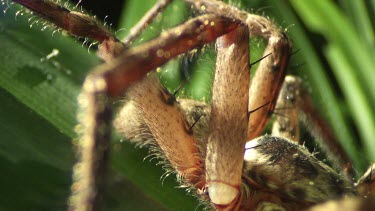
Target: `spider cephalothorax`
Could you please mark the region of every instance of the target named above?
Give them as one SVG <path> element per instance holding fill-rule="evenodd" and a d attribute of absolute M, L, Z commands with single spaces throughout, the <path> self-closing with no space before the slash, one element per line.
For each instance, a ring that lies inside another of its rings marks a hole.
<path fill-rule="evenodd" d="M 165 7 L 169 1 L 159 1 L 154 7 L 136 27 L 136 32 L 122 43 L 110 32 L 90 17 L 76 12 L 72 12 L 50 1 L 13 0 L 74 35 L 86 37 L 99 41 L 99 55 L 106 63 L 98 67 L 87 76 L 79 101 L 82 111 L 80 119 L 82 126 L 80 153 L 80 161 L 75 168 L 73 191 L 70 201 L 71 209 L 84 210 L 99 210 L 104 186 L 106 165 L 109 154 L 109 145 L 112 123 L 112 102 L 125 94 L 126 103 L 115 119 L 114 124 L 118 131 L 130 139 L 136 140 L 144 145 L 150 144 L 160 152 L 172 170 L 176 172 L 182 184 L 190 187 L 197 192 L 198 197 L 220 210 L 299 210 L 329 200 L 358 194 L 352 183 L 315 158 L 299 144 L 298 121 L 300 109 L 311 122 L 313 128 L 321 126 L 319 115 L 310 115 L 315 112 L 308 97 L 300 84 L 300 80 L 293 77 L 285 78 L 292 47 L 291 42 L 285 33 L 271 21 L 264 17 L 247 13 L 220 1 L 210 0 L 187 0 L 201 15 L 163 33 L 157 38 L 133 48 L 128 48 L 128 42 L 150 22 L 158 11 Z M 177 99 L 161 86 L 154 74 L 149 72 L 165 63 L 176 56 L 207 44 L 216 41 L 217 55 L 211 102 L 208 104 L 185 99 Z M 250 83 L 249 36 L 263 37 L 268 43 L 255 75 Z M 284 108 L 283 118 L 275 120 L 272 135 L 261 135 L 275 107 Z M 345 173 L 351 177 L 351 170 L 346 155 L 338 153 L 337 157 L 342 160 L 339 166 L 349 166 Z M 369 174 L 360 183 L 359 188 L 366 182 L 372 184 L 372 168 Z M 334 144 L 328 147 L 338 147 Z"/>

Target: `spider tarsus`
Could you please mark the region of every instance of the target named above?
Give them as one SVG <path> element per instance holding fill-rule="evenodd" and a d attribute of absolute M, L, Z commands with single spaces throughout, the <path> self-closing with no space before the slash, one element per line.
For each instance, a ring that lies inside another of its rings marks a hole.
<path fill-rule="evenodd" d="M 158 0 L 156 4 L 148 11 L 136 25 L 131 28 L 130 33 L 123 41 L 124 45 L 129 47 L 131 43 L 140 35 L 155 18 L 155 17 L 167 7 L 171 1 L 172 0 Z"/>

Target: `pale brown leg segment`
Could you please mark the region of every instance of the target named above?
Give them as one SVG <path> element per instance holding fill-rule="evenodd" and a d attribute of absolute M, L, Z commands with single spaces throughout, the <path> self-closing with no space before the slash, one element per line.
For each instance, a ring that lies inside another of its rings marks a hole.
<path fill-rule="evenodd" d="M 210 131 L 207 144 L 206 165 L 206 173 L 207 187 L 210 199 L 214 204 L 220 208 L 229 208 L 238 204 L 241 195 L 240 191 L 242 172 L 244 147 L 247 140 L 248 102 L 249 76 L 250 69 L 249 58 L 249 36 L 247 27 L 243 26 L 232 32 L 217 39 L 217 54 L 216 69 L 213 86 L 211 108 Z"/>
<path fill-rule="evenodd" d="M 202 178 L 202 159 L 199 153 L 196 141 L 193 135 L 189 130 L 190 127 L 185 120 L 177 105 L 177 103 L 172 96 L 163 89 L 155 75 L 150 75 L 130 88 L 127 93 L 128 103 L 122 110 L 115 123 L 117 128 L 124 132 L 126 136 L 132 133 L 123 131 L 122 126 L 128 130 L 129 124 L 135 124 L 125 122 L 134 116 L 133 121 L 136 117 L 140 122 L 140 127 L 132 129 L 138 130 L 139 135 L 145 135 L 157 143 L 163 153 L 159 155 L 169 162 L 171 167 L 176 171 L 178 176 L 183 178 L 187 182 L 194 185 L 198 188 L 202 188 L 204 178 Z"/>

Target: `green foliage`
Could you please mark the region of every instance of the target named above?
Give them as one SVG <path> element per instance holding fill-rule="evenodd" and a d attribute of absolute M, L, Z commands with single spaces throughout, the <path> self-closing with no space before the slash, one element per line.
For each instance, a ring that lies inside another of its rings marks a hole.
<path fill-rule="evenodd" d="M 372 82 L 375 78 L 375 72 L 373 72 L 375 51 L 372 20 L 363 1 L 341 1 L 343 4 L 336 4 L 332 1 L 303 1 L 290 1 L 292 8 L 278 1 L 273 1 L 283 19 L 296 25 L 290 28 L 290 34 L 296 45 L 301 51 L 301 55 L 306 65 L 306 73 L 309 77 L 314 92 L 318 93 L 318 101 L 320 101 L 321 110 L 329 120 L 337 136 L 353 160 L 357 168 L 362 172 L 369 161 L 375 161 L 375 143 L 373 139 L 375 132 L 375 114 L 374 110 L 375 100 L 375 87 Z M 323 43 L 309 40 L 313 35 L 317 35 L 324 39 Z M 296 15 L 291 9 L 295 9 Z M 361 145 L 364 150 L 359 149 Z M 307 35 L 306 30 L 310 31 Z"/>
<path fill-rule="evenodd" d="M 78 40 L 49 31 L 41 31 L 42 26 L 28 27 L 35 19 L 28 22 L 29 15 L 15 15 L 20 8 L 14 5 L 4 15 L 0 15 L 0 166 L 1 173 L 0 178 L 1 189 L 0 210 L 64 210 L 69 192 L 71 169 L 74 162 L 74 152 L 71 140 L 75 138 L 74 130 L 77 107 L 76 100 L 83 78 L 91 68 L 100 63 L 93 52 L 88 53 Z M 237 1 L 236 5 L 240 5 L 250 11 L 266 15 L 287 29 L 294 44 L 294 49 L 299 50 L 293 57 L 291 66 L 302 63 L 300 68 L 291 70 L 306 80 L 311 89 L 317 106 L 330 123 L 336 134 L 353 160 L 358 170 L 362 172 L 368 163 L 375 160 L 375 110 L 375 86 L 371 83 L 375 80 L 374 61 L 375 55 L 373 18 L 374 5 L 363 1 L 341 0 L 340 4 L 332 1 L 304 1 L 292 0 L 288 1 L 272 0 Z M 142 162 L 147 150 L 135 149 L 130 143 L 113 140 L 112 170 L 109 197 L 106 206 L 110 210 L 194 210 L 198 203 L 182 189 L 177 189 L 173 176 L 168 177 L 162 186 L 160 178 L 163 172 L 154 162 Z M 148 40 L 157 34 L 159 24 L 164 29 L 181 21 L 186 15 L 186 9 L 180 1 L 176 0 L 175 5 L 146 32 Z M 127 1 L 121 20 L 120 28 L 129 29 L 155 1 Z M 197 62 L 195 72 L 206 74 L 206 69 L 212 70 L 213 61 L 207 56 Z M 45 59 L 54 49 L 59 51 L 58 55 L 49 59 Z M 172 76 L 165 74 L 161 77 L 176 77 L 175 71 Z M 122 37 L 128 32 L 125 30 L 118 35 Z M 201 95 L 187 90 L 200 99 Z M 179 69 L 179 64 L 167 68 Z M 206 78 L 194 75 L 199 79 Z M 8 5 L 2 5 L 2 10 Z"/>

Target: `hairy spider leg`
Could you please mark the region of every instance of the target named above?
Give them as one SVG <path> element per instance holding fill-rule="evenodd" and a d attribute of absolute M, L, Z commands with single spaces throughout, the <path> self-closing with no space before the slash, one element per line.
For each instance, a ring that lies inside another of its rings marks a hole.
<path fill-rule="evenodd" d="M 72 186 L 73 191 L 84 190 L 80 193 L 83 206 L 71 207 L 72 208 L 91 210 L 95 210 L 99 208 L 100 195 L 95 192 L 100 192 L 103 187 L 103 179 L 106 165 L 102 165 L 99 163 L 105 164 L 108 157 L 108 145 L 110 125 L 109 123 L 112 118 L 111 103 L 113 99 L 106 94 L 108 91 L 106 82 L 111 82 L 105 77 L 94 78 L 93 83 L 86 82 L 84 89 L 85 91 L 81 94 L 80 101 L 82 108 L 86 108 L 86 114 L 81 119 L 86 125 L 83 137 L 82 150 L 87 152 L 82 154 L 82 160 L 87 162 L 82 162 L 76 166 L 76 180 L 81 180 L 81 183 L 76 183 Z M 124 50 L 124 45 L 120 42 L 106 29 L 99 24 L 92 18 L 81 13 L 76 12 L 72 12 L 50 1 L 44 0 L 31 1 L 29 0 L 14 0 L 14 2 L 21 4 L 37 13 L 42 17 L 52 22 L 57 26 L 76 36 L 87 37 L 99 41 L 99 54 L 105 61 L 109 61 L 113 58 L 119 56 Z M 274 63 L 263 62 L 266 67 L 259 69 L 284 70 L 289 57 L 290 45 L 287 38 L 283 38 L 284 34 L 279 32 L 277 28 L 260 17 L 239 12 L 234 8 L 219 2 L 206 0 L 198 0 L 193 2 L 203 11 L 217 10 L 217 14 L 243 21 L 248 24 L 252 35 L 262 36 L 269 40 L 269 44 L 267 48 L 272 48 L 272 46 L 278 46 L 278 39 L 282 40 L 279 48 L 281 55 L 273 59 Z M 374 176 L 373 165 L 359 181 L 357 187 L 358 190 L 366 186 L 370 186 L 366 191 L 366 196 L 373 193 Z M 199 169 L 198 165 L 194 167 L 192 172 L 190 168 L 182 168 L 176 164 L 176 169 L 183 169 L 179 172 L 187 172 L 180 174 L 190 182 L 195 181 L 188 177 L 195 174 L 195 168 Z M 283 77 L 283 71 L 278 71 L 282 73 L 272 78 L 276 81 L 274 88 L 270 89 L 271 96 L 276 96 Z M 156 12 L 150 12 L 151 15 L 145 19 L 147 23 L 153 19 L 154 15 L 164 8 L 162 0 L 160 0 L 161 4 L 152 8 L 157 8 Z M 310 107 L 311 103 L 302 107 L 305 112 L 310 115 L 314 112 Z M 313 129 L 317 124 L 320 129 L 324 127 L 318 117 L 317 123 L 313 123 Z M 195 148 L 191 146 L 192 152 L 186 153 L 194 156 Z M 168 61 L 169 54 L 162 52 Z M 196 183 L 197 188 L 202 187 L 202 183 Z M 156 55 L 160 56 L 160 52 L 154 52 L 154 56 Z M 265 198 L 264 193 L 257 197 Z M 269 114 L 274 108 L 270 108 L 267 113 Z M 192 163 L 201 161 L 196 158 Z M 127 89 L 128 85 L 124 85 L 123 90 Z M 276 51 L 271 50 L 271 56 Z M 186 123 L 182 121 L 186 130 Z M 171 161 L 178 160 L 172 157 Z M 199 178 L 198 182 L 205 179 Z M 93 143 L 92 139 L 98 141 Z M 137 29 L 140 32 L 144 29 Z M 274 45 L 270 41 L 275 41 Z M 96 157 L 96 152 L 100 153 Z M 275 66 L 266 66 L 271 64 Z M 118 96 L 118 93 L 112 96 Z M 251 105 L 251 99 L 248 104 Z M 170 1 L 166 1 L 165 5 Z M 265 54 L 269 54 L 266 50 Z M 165 95 L 166 99 L 169 97 Z"/>
<path fill-rule="evenodd" d="M 248 132 L 248 139 L 251 140 L 261 135 L 275 107 L 277 99 L 285 77 L 287 65 L 290 57 L 292 45 L 285 34 L 269 20 L 263 17 L 249 14 L 236 8 L 218 1 L 204 0 L 186 0 L 194 5 L 199 9 L 204 12 L 219 14 L 234 18 L 247 24 L 250 30 L 250 36 L 259 36 L 268 40 L 268 45 L 264 53 L 264 58 L 260 63 L 258 69 L 253 77 L 249 92 L 249 111 L 269 102 L 269 105 L 265 106 L 258 111 L 253 113 L 249 119 Z M 319 114 L 313 105 L 311 98 L 306 91 L 301 96 L 300 102 L 304 102 L 296 109 L 301 109 L 305 117 L 310 124 L 308 128 L 312 134 L 319 134 L 327 147 L 327 151 L 331 149 L 334 153 L 332 160 L 336 161 L 350 180 L 354 178 L 355 174 L 349 157 L 345 152 L 342 147 L 336 139 L 326 122 Z M 299 140 L 298 130 L 294 130 L 294 140 Z"/>
<path fill-rule="evenodd" d="M 112 34 L 102 27 L 93 19 L 81 13 L 72 12 L 49 1 L 26 1 L 17 0 L 13 1 L 24 5 L 30 9 L 33 10 L 43 17 L 49 20 L 70 33 L 77 36 L 88 37 L 97 40 L 101 43 L 99 53 L 104 60 L 108 61 L 120 54 L 123 50 L 123 46 Z M 88 110 L 95 113 L 101 112 L 104 116 L 99 119 L 105 122 L 109 119 L 111 119 L 110 110 L 105 104 L 105 100 L 108 100 L 106 95 L 95 94 L 98 98 L 92 98 L 88 97 L 86 98 L 82 97 L 81 104 L 86 105 L 86 106 L 94 102 L 99 101 L 103 104 L 98 103 L 97 107 L 91 107 L 92 111 Z M 95 136 L 97 136 L 96 132 L 102 130 L 106 130 L 106 124 L 98 122 L 97 123 L 100 127 L 95 128 L 93 131 Z M 212 1 L 203 1 L 207 6 L 208 10 L 218 6 L 209 6 L 217 3 Z M 235 15 L 229 14 L 228 17 L 235 17 L 240 20 L 241 13 L 234 12 Z M 100 83 L 95 84 L 94 89 L 101 89 L 103 84 L 99 82 Z M 283 76 L 275 76 L 276 80 L 282 79 Z M 262 69 L 272 69 L 267 66 L 267 62 L 263 63 L 268 68 L 259 68 Z M 271 92 L 278 89 L 276 85 L 275 88 L 271 88 Z M 154 8 L 160 8 L 165 7 L 156 5 Z M 86 119 L 87 122 L 93 121 L 93 119 Z M 269 37 L 269 47 L 271 41 L 271 37 Z M 256 18 L 251 18 L 251 20 L 257 21 Z M 282 83 L 274 83 L 279 86 Z M 250 22 L 245 21 L 251 26 Z M 280 36 L 276 33 L 275 37 Z M 150 16 L 149 20 L 154 18 Z M 281 60 L 286 61 L 282 57 Z M 89 90 L 93 88 L 89 86 Z M 271 96 L 273 96 L 278 94 L 272 94 Z M 266 113 L 270 113 L 271 109 Z M 258 81 L 265 81 L 263 80 L 255 80 Z M 155 15 L 157 11 L 152 14 Z M 263 27 L 267 28 L 265 24 Z M 204 11 L 203 7 L 200 8 Z M 199 4 L 199 1 L 195 2 Z M 217 8 L 223 8 L 222 6 Z M 268 36 L 266 32 L 266 38 Z M 258 75 L 264 75 L 263 73 Z M 249 104 L 251 104 L 251 99 Z M 267 54 L 266 50 L 265 54 Z M 102 157 L 108 156 L 106 155 Z"/>
<path fill-rule="evenodd" d="M 247 27 L 242 26 L 218 39 L 217 44 L 218 53 L 215 77 L 213 85 L 213 93 L 210 120 L 210 132 L 207 147 L 205 166 L 205 173 L 202 164 L 204 157 L 204 151 L 199 154 L 196 141 L 189 131 L 181 112 L 176 105 L 163 97 L 166 93 L 154 82 L 150 82 L 146 79 L 128 91 L 127 97 L 131 102 L 124 107 L 115 122 L 117 128 L 128 137 L 139 139 L 154 139 L 162 150 L 165 157 L 180 176 L 187 182 L 199 189 L 205 188 L 209 195 L 210 200 L 220 209 L 238 207 L 241 202 L 242 167 L 244 147 L 247 137 L 248 110 L 249 68 L 249 37 Z M 142 126 L 132 124 L 146 124 L 148 129 L 140 129 Z"/>
<path fill-rule="evenodd" d="M 209 126 L 210 130 L 208 136 L 207 149 L 205 161 L 206 171 L 206 186 L 210 199 L 217 208 L 222 209 L 232 209 L 241 203 L 241 189 L 242 179 L 243 157 L 245 146 L 247 139 L 248 117 L 248 95 L 250 74 L 249 47 L 249 34 L 247 26 L 243 26 L 217 39 L 216 45 L 217 51 L 216 68 L 213 85 L 212 92 L 211 113 Z"/>
<path fill-rule="evenodd" d="M 108 61 L 117 56 L 121 54 L 124 50 L 125 46 L 106 28 L 96 20 L 94 18 L 82 13 L 74 11 L 71 11 L 64 7 L 52 1 L 46 0 L 12 0 L 12 1 L 22 5 L 30 10 L 37 15 L 53 24 L 57 27 L 65 31 L 74 36 L 88 38 L 100 42 L 98 54 L 103 60 Z"/>
<path fill-rule="evenodd" d="M 32 11 L 37 15 L 50 22 L 73 35 L 80 37 L 85 37 L 102 42 L 105 40 L 112 38 L 116 39 L 111 32 L 91 17 L 82 13 L 71 11 L 64 7 L 58 4 L 51 1 L 45 0 L 12 0 L 12 1 L 22 5 Z"/>
<path fill-rule="evenodd" d="M 74 167 L 74 183 L 72 187 L 73 194 L 69 202 L 71 210 L 98 210 L 100 206 L 101 193 L 104 187 L 104 176 L 109 154 L 109 145 L 112 116 L 111 104 L 114 98 L 119 97 L 129 86 L 142 78 L 150 71 L 180 54 L 213 41 L 218 37 L 237 28 L 241 22 L 214 15 L 206 15 L 191 20 L 173 29 L 163 33 L 160 37 L 137 47 L 124 52 L 124 45 L 120 42 L 106 29 L 100 26 L 95 19 L 81 13 L 71 11 L 53 2 L 45 0 L 32 1 L 26 0 L 13 1 L 20 4 L 35 12 L 40 16 L 73 35 L 83 37 L 88 37 L 100 42 L 98 55 L 109 63 L 97 68 L 87 77 L 83 86 L 83 90 L 79 97 L 79 102 L 82 112 L 79 116 L 82 131 L 79 149 L 81 158 L 79 163 Z M 174 167 L 178 171 L 183 165 L 179 159 Z M 182 175 L 188 174 L 181 170 Z M 187 156 L 196 156 L 192 153 Z M 173 157 L 170 161 L 173 165 Z"/>
<path fill-rule="evenodd" d="M 200 11 L 221 15 L 241 21 L 247 25 L 251 36 L 261 37 L 267 40 L 268 42 L 264 55 L 265 58 L 261 61 L 255 74 L 252 78 L 252 82 L 249 91 L 249 111 L 253 110 L 267 103 L 270 103 L 257 111 L 253 113 L 249 119 L 248 130 L 248 139 L 251 140 L 261 135 L 274 109 L 279 91 L 280 91 L 286 73 L 286 69 L 290 58 L 292 45 L 284 32 L 271 21 L 264 17 L 256 15 L 250 14 L 235 7 L 226 4 L 220 1 L 204 0 L 185 0 L 191 3 Z"/>
<path fill-rule="evenodd" d="M 109 134 L 104 132 L 107 124 L 101 123 L 98 119 L 109 121 L 111 118 L 110 109 L 106 102 L 110 100 L 106 97 L 104 92 L 108 92 L 111 96 L 118 96 L 133 82 L 144 76 L 146 72 L 127 73 L 127 71 L 120 71 L 124 63 L 129 67 L 134 70 L 140 67 L 139 61 L 143 62 L 145 57 L 160 58 L 167 60 L 178 54 L 178 49 L 174 48 L 170 49 L 164 49 L 160 48 L 160 42 L 154 42 L 157 48 L 147 47 L 149 51 L 144 53 L 140 60 L 127 59 L 133 62 L 113 62 L 111 67 L 107 68 L 113 71 L 107 71 L 99 70 L 89 76 L 86 81 L 84 87 L 84 92 L 81 96 L 80 101 L 83 108 L 87 108 L 87 118 L 82 120 L 86 125 L 83 137 L 83 148 L 91 148 L 85 160 L 85 153 L 82 153 L 82 159 L 87 161 L 92 159 L 91 167 L 87 168 L 87 172 L 102 169 L 94 162 L 99 162 L 105 157 L 107 153 L 105 149 L 107 144 L 104 143 L 95 145 L 103 140 L 108 139 Z M 72 12 L 53 3 L 42 0 L 38 2 L 26 1 L 17 1 L 32 10 L 33 10 L 46 19 L 51 21 L 68 32 L 77 36 L 88 36 L 102 43 L 99 49 L 99 53 L 104 60 L 108 61 L 115 57 L 123 51 L 123 46 L 113 53 L 106 52 L 117 49 L 113 43 L 118 44 L 117 40 L 105 29 L 101 28 L 99 24 L 93 19 L 80 13 Z M 88 194 L 83 194 L 85 199 L 83 204 L 89 204 L 95 201 L 95 196 L 88 196 L 96 191 L 89 191 L 97 186 L 96 181 L 88 182 L 92 177 L 82 171 L 76 171 L 81 173 L 79 177 L 86 177 L 87 186 L 85 187 L 84 183 L 75 183 L 74 188 L 84 190 Z M 214 37 L 205 35 L 198 36 L 198 40 L 209 37 L 213 40 L 221 34 L 215 33 Z M 191 42 L 192 40 L 181 39 L 182 43 L 195 47 Z M 213 19 L 206 19 L 215 24 L 215 28 L 222 28 L 218 22 Z M 150 61 L 151 67 L 145 67 L 150 69 L 161 64 L 155 61 Z M 239 186 L 240 175 L 241 174 L 237 174 L 236 186 Z M 228 6 L 230 10 L 240 14 L 240 11 Z M 181 38 L 179 30 L 175 30 L 177 37 Z M 131 58 L 134 55 L 125 53 L 127 58 Z M 167 35 L 163 38 L 163 42 L 167 36 L 170 41 L 171 37 Z M 179 52 L 184 52 L 187 50 L 183 48 Z M 87 28 L 87 23 L 93 27 Z M 267 19 L 260 20 L 268 23 Z M 239 145 L 242 145 L 243 140 L 241 140 Z M 83 165 L 77 165 L 84 169 Z M 201 43 L 208 43 L 206 40 Z M 90 32 L 85 35 L 85 31 Z M 89 139 L 98 140 L 96 142 Z M 97 158 L 92 158 L 93 154 Z M 234 194 L 235 199 L 238 194 Z M 128 51 L 132 52 L 133 49 Z M 151 55 L 157 55 L 156 57 Z M 90 94 L 84 94 L 85 92 Z"/>
<path fill-rule="evenodd" d="M 153 6 L 138 22 L 138 23 L 131 28 L 130 33 L 123 41 L 126 46 L 129 46 L 134 39 L 136 39 L 148 26 L 155 18 L 158 14 L 164 10 L 170 3 L 173 0 L 158 0 Z"/>
<path fill-rule="evenodd" d="M 231 31 L 238 27 L 240 23 L 234 20 L 214 15 L 205 15 L 190 20 L 183 24 L 161 34 L 161 36 L 151 41 L 126 51 L 120 56 L 110 62 L 100 66 L 87 76 L 83 86 L 83 90 L 80 98 L 81 106 L 86 112 L 82 122 L 84 126 L 82 145 L 83 143 L 82 152 L 81 170 L 76 171 L 87 181 L 96 177 L 95 170 L 100 169 L 107 164 L 103 160 L 109 149 L 108 146 L 110 130 L 107 126 L 111 124 L 111 100 L 107 100 L 108 95 L 112 99 L 120 96 L 133 84 L 141 79 L 149 72 L 153 69 L 165 63 L 178 55 L 194 48 L 202 46 L 213 41 L 218 37 Z M 100 188 L 95 181 L 84 187 L 79 188 L 78 193 L 84 193 L 77 195 L 78 199 L 74 204 L 78 207 L 85 206 L 84 209 L 91 205 L 93 201 L 99 200 L 98 191 Z M 98 119 L 107 119 L 102 125 Z M 86 152 L 95 157 L 85 156 Z M 77 180 L 76 184 L 84 184 Z M 182 164 L 175 167 L 181 166 L 185 166 Z M 109 117 L 103 118 L 103 115 Z M 87 169 L 86 166 L 92 166 Z"/>

